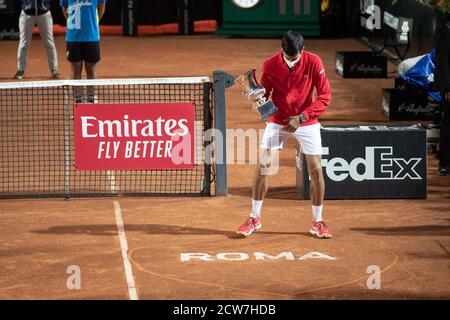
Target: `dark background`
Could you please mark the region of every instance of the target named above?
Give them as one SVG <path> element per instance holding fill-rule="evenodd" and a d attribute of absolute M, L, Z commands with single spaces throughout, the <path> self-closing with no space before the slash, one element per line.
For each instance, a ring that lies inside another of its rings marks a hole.
<path fill-rule="evenodd" d="M 411 44 L 411 48 L 407 56 L 410 57 L 428 53 L 430 53 L 434 45 L 434 25 L 439 16 L 438 11 L 422 4 L 415 0 L 405 0 L 399 1 L 396 5 L 392 5 L 392 0 L 375 0 L 375 4 L 379 6 L 382 10 L 381 15 L 385 10 L 396 16 L 401 16 L 414 19 L 413 26 Z M 367 34 L 360 26 L 361 36 L 365 36 Z M 382 31 L 390 29 L 383 25 Z M 381 35 L 377 38 L 381 39 Z"/>
<path fill-rule="evenodd" d="M 139 0 L 137 3 L 137 20 L 139 25 L 158 25 L 168 23 L 175 23 L 178 21 L 177 12 L 177 7 L 179 0 L 162 0 L 158 1 L 152 0 Z M 217 20 L 221 15 L 220 11 L 221 5 L 221 1 L 217 0 L 190 0 L 191 12 L 193 20 Z M 107 0 L 106 7 L 106 11 L 102 19 L 101 23 L 105 25 L 121 25 L 121 10 L 123 0 Z M 65 25 L 65 20 L 58 0 L 51 0 L 51 9 L 53 18 L 55 24 Z M 20 0 L 7 0 L 16 2 L 16 7 L 20 12 Z"/>
<path fill-rule="evenodd" d="M 375 4 L 379 6 L 383 12 L 388 11 L 396 16 L 402 16 L 415 19 L 412 35 L 411 48 L 407 57 L 411 57 L 430 52 L 434 45 L 434 26 L 438 16 L 437 11 L 421 4 L 415 0 L 403 0 L 392 6 L 392 0 L 375 0 Z M 366 36 L 366 32 L 360 25 L 360 0 L 330 0 L 330 8 L 326 12 L 322 12 L 320 17 L 321 31 L 321 37 L 327 38 L 344 37 L 355 37 Z M 138 25 L 158 25 L 178 22 L 178 12 L 177 8 L 181 0 L 135 0 L 137 4 L 136 17 Z M 190 10 L 191 20 L 216 20 L 220 28 L 222 17 L 222 0 L 190 0 Z M 108 0 L 105 14 L 101 23 L 105 25 L 121 25 L 121 10 L 124 0 Z M 17 26 L 18 16 L 20 12 L 20 0 L 6 0 L 9 7 L 14 7 L 15 15 L 0 9 L 0 24 L 13 25 Z M 54 23 L 62 25 L 66 23 L 59 5 L 59 0 L 51 0 Z"/>

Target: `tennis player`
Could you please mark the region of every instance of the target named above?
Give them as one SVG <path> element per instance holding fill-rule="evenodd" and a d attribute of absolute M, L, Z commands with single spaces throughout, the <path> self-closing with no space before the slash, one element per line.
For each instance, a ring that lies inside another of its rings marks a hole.
<path fill-rule="evenodd" d="M 331 238 L 332 234 L 323 220 L 322 215 L 324 192 L 324 182 L 321 164 L 322 148 L 320 129 L 318 118 L 329 106 L 331 99 L 331 89 L 321 60 L 317 55 L 304 50 L 304 41 L 301 34 L 288 30 L 282 37 L 282 48 L 279 53 L 268 59 L 263 65 L 261 79 L 261 83 L 266 90 L 266 100 L 270 95 L 279 111 L 269 119 L 260 146 L 260 155 L 263 155 L 258 164 L 254 177 L 252 193 L 252 210 L 250 215 L 238 229 L 237 233 L 247 237 L 261 227 L 261 210 L 264 198 L 268 189 L 268 177 L 276 170 L 270 161 L 261 161 L 261 159 L 273 159 L 283 147 L 283 143 L 291 136 L 295 137 L 306 159 L 308 171 L 311 178 L 311 188 L 313 224 L 309 232 L 319 238 Z M 314 98 L 314 88 L 317 94 Z"/>
<path fill-rule="evenodd" d="M 63 10 L 64 15 L 67 21 L 66 44 L 66 53 L 68 61 L 71 63 L 71 75 L 72 79 L 81 79 L 83 64 L 84 63 L 87 79 L 96 79 L 96 65 L 100 60 L 100 47 L 99 43 L 100 39 L 99 26 L 99 22 L 105 11 L 105 6 L 106 0 L 60 0 L 60 4 Z M 88 102 L 93 103 L 95 98 L 94 96 L 93 87 L 88 87 Z M 75 102 L 82 103 L 82 93 L 79 89 L 75 94 Z"/>

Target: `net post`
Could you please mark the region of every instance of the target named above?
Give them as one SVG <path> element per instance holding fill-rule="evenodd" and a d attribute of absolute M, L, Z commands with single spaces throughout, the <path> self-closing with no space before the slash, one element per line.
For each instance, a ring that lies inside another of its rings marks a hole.
<path fill-rule="evenodd" d="M 209 82 L 203 84 L 203 103 L 204 109 L 203 134 L 204 162 L 204 172 L 205 182 L 203 187 L 201 191 L 202 194 L 211 195 L 211 158 L 208 149 L 211 141 L 206 135 L 212 127 L 211 103 L 211 92 L 212 84 Z"/>
<path fill-rule="evenodd" d="M 218 70 L 213 72 L 214 94 L 214 124 L 215 130 L 221 133 L 223 141 L 222 146 L 215 149 L 216 156 L 216 160 L 219 159 L 219 163 L 216 163 L 215 182 L 215 195 L 227 195 L 228 193 L 227 175 L 226 138 L 226 100 L 225 89 L 228 88 L 234 84 L 235 77 L 223 71 Z"/>
<path fill-rule="evenodd" d="M 70 107 L 69 86 L 64 86 L 64 127 L 64 188 L 65 200 L 70 200 Z"/>

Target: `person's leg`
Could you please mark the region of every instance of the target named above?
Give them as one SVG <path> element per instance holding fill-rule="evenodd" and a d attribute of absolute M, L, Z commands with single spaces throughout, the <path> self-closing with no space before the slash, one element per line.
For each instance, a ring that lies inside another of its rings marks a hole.
<path fill-rule="evenodd" d="M 244 236 L 248 236 L 262 227 L 261 220 L 261 213 L 260 213 L 264 199 L 268 189 L 270 175 L 274 175 L 278 170 L 278 158 L 279 152 L 276 148 L 272 150 L 268 149 L 260 149 L 260 157 L 254 174 L 252 188 L 252 209 L 249 217 L 247 217 L 243 224 L 238 228 L 237 233 Z"/>
<path fill-rule="evenodd" d="M 25 69 L 27 64 L 28 50 L 30 46 L 32 38 L 32 33 L 34 26 L 35 22 L 35 18 L 26 14 L 22 10 L 19 21 L 20 35 L 20 39 L 18 49 L 18 70 L 23 72 Z M 23 73 L 22 76 L 23 78 Z"/>
<path fill-rule="evenodd" d="M 435 36 L 436 62 L 435 74 L 435 87 L 441 92 L 443 100 L 442 105 L 442 111 L 443 115 L 440 133 L 439 158 L 439 175 L 450 175 L 450 122 L 449 124 L 450 102 L 447 96 L 450 91 L 450 17 L 443 15 L 437 21 Z"/>
<path fill-rule="evenodd" d="M 76 62 L 71 62 L 71 78 L 74 79 L 81 79 L 82 71 L 83 61 L 74 61 Z"/>
<path fill-rule="evenodd" d="M 66 42 L 66 55 L 67 59 L 70 63 L 71 69 L 71 79 L 77 80 L 82 78 L 83 57 L 82 54 L 82 44 L 79 42 Z M 81 103 L 83 100 L 83 87 L 78 86 L 74 86 L 73 91 L 74 99 L 76 103 Z"/>
<path fill-rule="evenodd" d="M 95 69 L 96 63 L 93 63 L 85 62 L 85 67 L 86 75 L 87 79 L 95 79 L 97 78 L 96 71 L 96 67 Z M 88 100 L 89 103 L 94 103 L 95 101 L 95 87 L 93 86 L 87 86 L 87 90 Z"/>
<path fill-rule="evenodd" d="M 320 124 L 311 125 L 303 127 L 299 127 L 294 134 L 300 146 L 302 151 L 305 155 L 308 171 L 310 178 L 310 192 L 312 203 L 313 226 L 310 231 L 312 234 L 320 238 L 331 238 L 332 236 L 323 220 L 322 215 L 325 186 L 321 162 L 322 156 L 322 146 L 320 130 Z"/>
<path fill-rule="evenodd" d="M 280 152 L 276 149 L 261 149 L 258 163 L 254 174 L 252 188 L 252 207 L 251 216 L 260 218 L 260 212 L 262 205 L 262 203 L 268 190 L 269 182 L 269 176 L 275 174 L 278 169 L 278 165 L 277 160 Z"/>
<path fill-rule="evenodd" d="M 259 152 L 258 163 L 253 177 L 252 194 L 252 209 L 251 216 L 260 218 L 260 211 L 263 201 L 268 189 L 268 184 L 269 176 L 276 174 L 279 168 L 278 158 L 279 160 L 279 152 L 282 148 L 285 140 L 288 138 L 289 134 L 281 130 L 283 126 L 273 123 L 268 123 L 265 129 L 261 142 Z"/>
<path fill-rule="evenodd" d="M 439 156 L 439 175 L 446 176 L 450 175 L 450 101 L 446 101 L 445 93 L 441 93 L 444 99 L 443 105 L 442 103 L 443 109 L 443 116 L 440 131 Z"/>
<path fill-rule="evenodd" d="M 85 66 L 86 76 L 87 79 L 95 79 L 97 78 L 96 69 L 96 63 L 93 63 L 85 62 Z"/>
<path fill-rule="evenodd" d="M 321 161 L 322 155 L 305 155 L 306 160 L 309 174 L 310 176 L 310 191 L 312 203 L 313 224 L 310 230 L 310 233 L 319 238 L 331 238 L 332 235 L 324 221 L 322 217 L 323 203 L 324 198 L 325 186 Z"/>
<path fill-rule="evenodd" d="M 260 212 L 262 207 L 263 201 L 268 189 L 268 184 L 269 176 L 277 173 L 279 166 L 278 158 L 280 149 L 282 149 L 283 143 L 287 138 L 288 134 L 281 131 L 282 126 L 277 124 L 270 123 L 266 126 L 260 147 L 258 162 L 253 178 L 252 191 L 252 209 L 250 215 L 242 225 L 238 228 L 237 233 L 245 236 L 249 235 L 261 227 L 260 216 Z"/>
<path fill-rule="evenodd" d="M 81 79 L 82 73 L 83 61 L 71 61 L 71 78 L 74 79 Z M 79 86 L 74 86 L 73 88 L 74 98 L 76 103 L 81 103 L 83 99 L 83 87 Z"/>
<path fill-rule="evenodd" d="M 59 77 L 58 68 L 57 52 L 56 51 L 53 34 L 53 20 L 50 11 L 45 14 L 36 17 L 36 20 L 39 27 L 41 38 L 47 51 L 47 55 L 49 68 L 52 73 L 52 77 L 57 78 Z"/>
<path fill-rule="evenodd" d="M 100 60 L 100 51 L 99 42 L 90 42 L 84 44 L 83 49 L 83 57 L 85 61 L 85 67 L 86 75 L 87 79 L 97 79 L 96 69 L 96 65 Z M 95 102 L 95 86 L 88 86 L 87 89 L 88 98 L 88 102 L 93 103 Z"/>
<path fill-rule="evenodd" d="M 255 201 L 260 201 L 262 202 L 267 192 L 268 188 L 268 175 L 262 174 L 263 168 L 258 162 L 253 178 L 252 191 L 252 199 Z M 258 216 L 259 216 L 259 212 L 255 212 Z M 268 153 L 270 153 L 270 150 L 267 150 Z"/>
<path fill-rule="evenodd" d="M 306 155 L 305 156 L 309 175 L 311 179 L 310 184 L 310 193 L 312 202 L 313 210 L 313 216 L 314 214 L 314 207 L 322 207 L 324 198 L 325 186 L 322 168 L 321 163 L 322 155 Z M 315 222 L 322 221 L 321 212 L 317 212 L 315 216 L 313 217 Z"/>

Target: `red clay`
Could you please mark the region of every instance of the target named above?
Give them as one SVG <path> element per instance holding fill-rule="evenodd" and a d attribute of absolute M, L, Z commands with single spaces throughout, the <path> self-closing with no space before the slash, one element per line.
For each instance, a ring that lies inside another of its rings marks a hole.
<path fill-rule="evenodd" d="M 299 200 L 295 190 L 295 145 L 291 140 L 281 156 L 281 171 L 270 180 L 271 186 L 262 211 L 263 228 L 247 239 L 236 237 L 235 230 L 249 212 L 251 182 L 254 165 L 229 165 L 230 194 L 226 197 L 194 198 L 119 198 L 138 295 L 142 299 L 344 299 L 448 299 L 450 295 L 450 178 L 436 176 L 437 162 L 433 155 L 429 155 L 429 197 L 425 200 L 392 200 L 326 201 L 324 215 L 335 236 L 332 240 L 317 240 L 308 234 L 311 218 L 310 202 Z M 128 294 L 113 207 L 113 199 L 0 200 L 0 299 L 111 299 L 128 299 Z M 204 35 L 200 36 L 164 36 L 129 38 L 104 36 L 101 43 L 103 59 L 97 68 L 100 77 L 210 76 L 213 70 L 222 69 L 236 75 L 255 66 L 259 74 L 262 61 L 279 50 L 279 39 L 239 39 Z M 381 112 L 381 87 L 393 87 L 393 65 L 389 79 L 363 80 L 343 80 L 334 73 L 334 55 L 336 50 L 364 50 L 363 46 L 353 39 L 337 40 L 306 40 L 307 50 L 318 53 L 323 59 L 333 90 L 333 104 L 321 119 L 323 125 L 388 122 Z M 264 128 L 236 86 L 228 90 L 227 120 L 229 128 Z M 0 42 L 0 79 L 6 82 L 15 73 L 17 41 Z M 44 51 L 39 41 L 33 40 L 26 80 L 45 79 L 47 72 Z M 70 265 L 79 265 L 82 273 L 81 290 L 66 289 L 67 269 Z M 367 290 L 367 267 L 377 264 L 381 270 L 381 290 Z M 62 75 L 68 77 L 69 65 L 64 59 L 64 38 L 57 35 L 56 40 Z M 283 252 L 291 252 L 296 259 L 255 260 L 254 252 L 261 252 L 275 256 Z M 215 261 L 181 261 L 180 253 L 208 253 Z M 240 261 L 224 261 L 216 258 L 218 253 L 246 253 L 250 258 Z M 318 252 L 331 256 L 337 260 L 319 259 L 296 260 L 310 252 Z"/>

